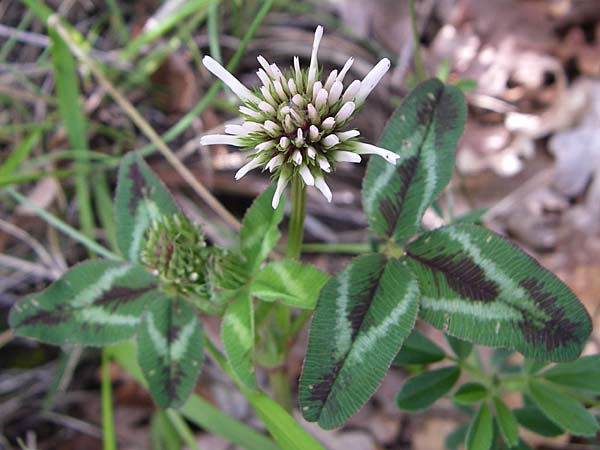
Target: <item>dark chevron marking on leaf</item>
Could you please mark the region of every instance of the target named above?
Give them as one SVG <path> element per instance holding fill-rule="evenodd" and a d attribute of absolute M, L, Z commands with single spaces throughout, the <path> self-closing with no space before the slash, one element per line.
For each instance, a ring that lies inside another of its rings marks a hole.
<path fill-rule="evenodd" d="M 496 301 L 498 294 L 498 287 L 496 283 L 486 277 L 484 271 L 469 257 L 463 254 L 445 255 L 440 254 L 428 258 L 413 254 L 407 250 L 407 256 L 408 256 L 442 274 L 451 288 L 462 297 L 475 301 L 489 302 Z M 440 291 L 439 284 L 435 283 L 440 296 Z"/>
<path fill-rule="evenodd" d="M 22 299 L 11 309 L 10 324 L 18 334 L 54 344 L 106 345 L 128 339 L 134 335 L 144 309 L 155 300 L 157 295 L 155 278 L 140 267 L 132 264 L 105 260 L 91 260 L 75 266 L 62 277 L 45 290 Z"/>
<path fill-rule="evenodd" d="M 398 191 L 394 194 L 393 198 L 385 197 L 379 205 L 379 209 L 387 225 L 386 231 L 386 235 L 391 235 L 397 224 L 401 214 L 406 196 L 411 183 L 415 175 L 418 163 L 418 158 L 415 155 L 402 162 L 397 168 L 401 183 Z"/>
<path fill-rule="evenodd" d="M 469 341 L 485 345 L 506 347 L 516 350 L 533 359 L 559 361 L 575 359 L 580 353 L 591 331 L 591 322 L 587 312 L 567 286 L 528 255 L 498 235 L 475 225 L 457 224 L 426 233 L 408 245 L 406 260 L 418 279 L 421 292 L 420 317 L 451 335 Z"/>
<path fill-rule="evenodd" d="M 203 357 L 202 348 L 202 328 L 195 311 L 185 300 L 175 297 L 163 297 L 152 305 L 146 312 L 143 318 L 138 331 L 138 361 L 148 383 L 151 394 L 158 406 L 162 408 L 176 408 L 185 402 L 192 391 L 201 366 Z"/>
<path fill-rule="evenodd" d="M 368 400 L 377 387 L 400 348 L 404 339 L 412 330 L 417 312 L 419 294 L 416 280 L 404 264 L 396 260 L 387 261 L 382 255 L 372 254 L 354 259 L 344 270 L 329 281 L 321 291 L 312 322 L 307 353 L 300 384 L 300 402 L 303 415 L 308 421 L 318 421 L 322 428 L 333 428 L 339 426 Z"/>
<path fill-rule="evenodd" d="M 402 156 L 394 167 L 380 158 L 371 158 L 363 184 L 363 205 L 370 228 L 380 237 L 386 239 L 391 238 L 397 241 L 406 241 L 419 231 L 420 222 L 425 211 L 444 189 L 452 175 L 454 164 L 456 144 L 464 126 L 466 108 L 463 95 L 457 88 L 443 85 L 440 81 L 434 79 L 422 83 L 407 97 L 391 118 L 378 145 Z"/>
<path fill-rule="evenodd" d="M 140 156 L 132 152 L 123 157 L 119 169 L 117 188 L 115 199 L 115 212 L 117 236 L 117 242 L 121 251 L 126 259 L 133 262 L 139 262 L 141 249 L 147 230 L 159 216 L 171 216 L 179 211 L 171 195 L 159 179 L 152 171 Z"/>
<path fill-rule="evenodd" d="M 544 345 L 547 351 L 551 351 L 559 347 L 564 346 L 576 339 L 576 330 L 579 325 L 566 318 L 564 311 L 559 308 L 557 296 L 544 291 L 544 287 L 537 279 L 530 277 L 520 282 L 521 286 L 526 289 L 535 302 L 547 315 L 551 319 L 541 324 L 524 311 L 524 317 L 520 324 L 521 329 L 526 340 L 535 345 Z"/>

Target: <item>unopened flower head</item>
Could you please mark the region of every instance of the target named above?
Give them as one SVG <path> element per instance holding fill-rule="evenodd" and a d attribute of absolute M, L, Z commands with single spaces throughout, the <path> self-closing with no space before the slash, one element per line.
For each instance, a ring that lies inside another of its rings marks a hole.
<path fill-rule="evenodd" d="M 340 70 L 334 70 L 326 77 L 321 77 L 317 59 L 318 48 L 323 34 L 323 27 L 316 28 L 309 69 L 301 69 L 298 56 L 294 58 L 293 68 L 283 71 L 260 55 L 257 59 L 261 67 L 257 74 L 263 86 L 252 92 L 216 61 L 207 55 L 202 61 L 208 70 L 223 81 L 240 99 L 243 104 L 239 109 L 241 115 L 245 120 L 241 126 L 229 126 L 225 128 L 226 135 L 216 135 L 204 136 L 201 141 L 203 145 L 223 144 L 236 146 L 249 151 L 248 161 L 236 174 L 236 180 L 258 167 L 270 171 L 277 180 L 277 188 L 271 205 L 276 208 L 289 181 L 295 176 L 300 176 L 306 185 L 315 186 L 331 202 L 331 192 L 324 179 L 324 175 L 333 172 L 337 161 L 360 163 L 362 154 L 377 154 L 393 165 L 400 156 L 392 152 L 357 140 L 361 133 L 347 126 L 350 120 L 390 67 L 390 61 L 385 57 L 361 80 L 355 80 L 344 85 L 344 80 L 353 62 L 351 57 Z"/>

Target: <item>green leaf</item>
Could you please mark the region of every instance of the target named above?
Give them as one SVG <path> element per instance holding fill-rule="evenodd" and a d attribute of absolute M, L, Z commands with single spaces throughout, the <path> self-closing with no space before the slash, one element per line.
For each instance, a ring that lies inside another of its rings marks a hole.
<path fill-rule="evenodd" d="M 275 185 L 271 185 L 254 201 L 252 205 L 247 211 L 242 222 L 242 226 L 240 231 L 241 249 L 242 254 L 246 258 L 249 269 L 254 272 L 267 257 L 273 249 L 280 238 L 281 234 L 278 227 L 283 218 L 285 206 L 285 202 L 280 202 L 278 209 L 273 209 L 271 204 L 275 189 Z"/>
<path fill-rule="evenodd" d="M 512 348 L 533 359 L 560 361 L 575 359 L 580 353 L 591 331 L 591 321 L 585 309 L 567 286 L 533 259 L 499 236 L 483 228 L 472 225 L 456 225 L 441 228 L 424 234 L 406 248 L 406 252 L 411 268 L 419 280 L 421 290 L 420 317 L 451 335 L 480 344 Z"/>
<path fill-rule="evenodd" d="M 538 361 L 527 359 L 526 359 L 523 364 L 523 371 L 526 373 L 533 375 L 537 373 L 542 369 L 548 365 L 548 362 L 544 361 Z"/>
<path fill-rule="evenodd" d="M 463 404 L 472 404 L 478 402 L 482 400 L 488 395 L 488 391 L 486 387 L 479 383 L 473 382 L 469 382 L 464 384 L 460 386 L 454 394 L 453 399 L 456 403 Z"/>
<path fill-rule="evenodd" d="M 465 444 L 467 450 L 489 450 L 492 444 L 493 436 L 494 432 L 493 427 L 493 422 L 491 413 L 486 403 L 483 403 L 475 417 L 473 419 L 468 429 Z"/>
<path fill-rule="evenodd" d="M 446 337 L 449 344 L 455 354 L 459 359 L 464 361 L 468 358 L 471 353 L 473 349 L 473 344 L 469 342 L 465 341 L 449 335 L 446 336 Z"/>
<path fill-rule="evenodd" d="M 500 398 L 494 396 L 493 400 L 496 416 L 496 421 L 501 434 L 508 448 L 517 446 L 519 443 L 518 424 L 515 416 L 512 412 L 504 403 Z"/>
<path fill-rule="evenodd" d="M 282 449 L 289 450 L 325 450 L 290 414 L 277 403 L 260 391 L 253 391 L 245 394 L 258 415 L 275 441 L 279 444 Z"/>
<path fill-rule="evenodd" d="M 16 303 L 11 312 L 9 321 L 12 328 L 18 334 L 56 345 L 71 344 L 101 346 L 125 340 L 134 336 L 144 309 L 157 298 L 156 283 L 155 278 L 137 265 L 107 260 L 90 260 L 75 266 L 59 279 L 42 292 L 28 296 Z"/>
<path fill-rule="evenodd" d="M 119 168 L 118 181 L 115 199 L 115 214 L 117 237 L 117 242 L 124 257 L 130 261 L 135 262 L 139 261 L 147 229 L 161 216 L 170 216 L 180 211 L 167 189 L 139 155 L 135 152 L 131 152 L 123 157 Z"/>
<path fill-rule="evenodd" d="M 251 285 L 251 293 L 262 300 L 267 301 L 279 301 L 290 306 L 306 309 L 314 309 L 321 289 L 330 277 L 328 275 L 312 266 L 293 261 L 279 261 L 267 264 L 255 277 Z"/>
<path fill-rule="evenodd" d="M 227 359 L 234 374 L 240 383 L 251 389 L 256 388 L 255 367 L 254 355 L 255 345 L 255 333 L 253 304 L 252 299 L 247 290 L 243 290 L 238 293 L 238 298 L 228 305 L 222 320 L 221 329 L 221 334 Z"/>
<path fill-rule="evenodd" d="M 583 357 L 573 362 L 569 363 L 556 364 L 555 366 L 547 370 L 542 374 L 544 378 L 555 383 L 572 388 L 594 393 L 600 393 L 600 355 L 597 354 Z"/>
<path fill-rule="evenodd" d="M 460 368 L 456 366 L 451 366 L 425 372 L 409 379 L 402 387 L 396 398 L 397 405 L 402 410 L 412 412 L 428 408 L 437 400 L 449 392 L 457 381 L 460 375 Z"/>
<path fill-rule="evenodd" d="M 414 365 L 429 364 L 443 360 L 446 356 L 444 351 L 436 344 L 417 330 L 414 330 L 404 342 L 400 351 L 394 359 L 393 364 L 399 366 Z"/>
<path fill-rule="evenodd" d="M 519 424 L 531 431 L 545 437 L 554 437 L 559 436 L 564 433 L 564 430 L 560 427 L 556 425 L 551 421 L 534 405 L 530 405 L 514 410 L 514 414 Z"/>
<path fill-rule="evenodd" d="M 392 237 L 395 241 L 405 241 L 418 232 L 424 212 L 441 193 L 451 178 L 454 167 L 456 145 L 464 126 L 466 111 L 464 97 L 457 88 L 443 85 L 439 80 L 433 79 L 420 84 L 404 101 L 391 118 L 378 145 L 402 156 L 394 166 L 380 158 L 370 158 L 363 186 L 363 205 L 369 225 L 376 234 L 385 239 Z"/>
<path fill-rule="evenodd" d="M 138 348 L 137 358 L 140 366 L 148 383 L 150 392 L 157 405 L 162 408 L 177 408 L 185 402 L 193 390 L 201 365 L 203 357 L 203 341 L 202 328 L 195 311 L 186 301 L 178 297 L 164 297 L 154 303 L 146 312 L 140 325 L 137 338 Z"/>
<path fill-rule="evenodd" d="M 539 408 L 552 422 L 576 435 L 583 436 L 594 436 L 597 432 L 599 428 L 596 420 L 593 415 L 589 412 L 578 402 L 554 387 L 550 383 L 539 380 L 532 379 L 529 386 L 529 392 L 532 399 Z"/>
<path fill-rule="evenodd" d="M 371 396 L 383 378 L 404 340 L 413 328 L 417 313 L 419 293 L 416 281 L 408 269 L 398 260 L 387 261 L 382 255 L 372 254 L 354 259 L 344 270 L 329 281 L 321 291 L 312 321 L 307 353 L 300 384 L 300 403 L 303 416 L 310 421 L 317 421 L 322 428 L 330 429 L 340 425 L 360 408 Z"/>
<path fill-rule="evenodd" d="M 458 450 L 462 445 L 465 441 L 468 429 L 468 425 L 464 425 L 458 427 L 446 436 L 444 446 L 445 444 L 446 449 L 451 450 Z"/>

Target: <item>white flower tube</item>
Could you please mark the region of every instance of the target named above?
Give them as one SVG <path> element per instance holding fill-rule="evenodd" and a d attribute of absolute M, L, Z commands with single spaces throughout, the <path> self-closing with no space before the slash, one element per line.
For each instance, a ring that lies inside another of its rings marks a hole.
<path fill-rule="evenodd" d="M 238 180 L 240 179 L 253 169 L 257 168 L 263 164 L 259 161 L 259 158 L 255 158 L 243 166 L 237 171 L 235 175 L 235 179 Z"/>
<path fill-rule="evenodd" d="M 357 130 L 347 130 L 349 131 L 340 132 L 336 133 L 336 135 L 340 140 L 342 142 L 346 141 L 353 138 L 358 137 L 361 133 Z"/>
<path fill-rule="evenodd" d="M 284 160 L 284 158 L 282 154 L 278 154 L 269 161 L 265 167 L 270 172 L 271 172 L 282 164 Z"/>
<path fill-rule="evenodd" d="M 373 154 L 378 155 L 384 158 L 388 162 L 394 165 L 401 156 L 388 150 L 370 144 L 364 143 L 356 143 L 354 147 L 355 153 L 360 154 Z"/>
<path fill-rule="evenodd" d="M 244 136 L 248 134 L 249 132 L 250 131 L 241 125 L 235 124 L 228 124 L 226 125 L 225 126 L 225 133 L 232 135 L 239 135 Z"/>
<path fill-rule="evenodd" d="M 345 76 L 353 64 L 355 58 L 351 57 L 346 61 L 346 62 L 338 75 L 336 80 L 342 83 Z"/>
<path fill-rule="evenodd" d="M 315 180 L 312 174 L 309 169 L 306 165 L 304 165 L 299 169 L 299 173 L 302 178 L 304 182 L 307 186 L 313 186 L 315 182 Z"/>
<path fill-rule="evenodd" d="M 349 119 L 352 114 L 354 113 L 356 106 L 354 102 L 349 101 L 344 104 L 340 109 L 336 115 L 335 118 L 336 123 L 342 123 Z"/>
<path fill-rule="evenodd" d="M 212 73 L 221 80 L 243 101 L 257 104 L 261 101 L 234 76 L 215 60 L 209 56 L 205 56 L 202 61 L 205 67 Z"/>
<path fill-rule="evenodd" d="M 343 151 L 339 150 L 341 151 L 336 151 L 334 154 L 334 160 L 338 162 L 342 162 L 359 163 L 361 162 L 361 156 L 356 153 L 347 151 Z"/>
<path fill-rule="evenodd" d="M 307 83 L 309 90 L 315 81 L 317 72 L 318 64 L 317 55 L 319 47 L 323 34 L 323 26 L 318 26 L 315 31 L 315 33 L 311 55 L 310 63 L 308 72 Z"/>
<path fill-rule="evenodd" d="M 329 202 L 331 202 L 332 198 L 332 193 L 329 187 L 322 176 L 318 176 L 314 178 L 316 179 L 314 184 L 316 188 L 320 191 L 327 200 Z"/>
<path fill-rule="evenodd" d="M 278 207 L 282 194 L 283 194 L 288 183 L 288 179 L 283 177 L 283 173 L 279 178 L 277 184 L 276 190 L 273 197 L 272 202 L 272 206 L 274 210 Z"/>
<path fill-rule="evenodd" d="M 356 95 L 356 100 L 355 100 L 357 104 L 362 104 L 367 97 L 380 81 L 390 68 L 391 64 L 390 59 L 384 58 L 376 65 L 373 68 L 365 77 L 362 81 L 360 89 Z"/>
<path fill-rule="evenodd" d="M 200 141 L 201 145 L 230 145 L 238 147 L 242 147 L 243 145 L 241 138 L 238 136 L 225 135 L 221 135 L 217 134 L 218 135 L 206 135 L 201 137 Z"/>

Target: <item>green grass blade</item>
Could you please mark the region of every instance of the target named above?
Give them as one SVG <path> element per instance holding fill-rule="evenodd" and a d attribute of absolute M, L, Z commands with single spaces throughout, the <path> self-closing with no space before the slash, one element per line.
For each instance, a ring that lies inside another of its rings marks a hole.
<path fill-rule="evenodd" d="M 209 45 L 211 56 L 220 63 L 222 62 L 222 58 L 221 51 L 219 43 L 218 28 L 218 8 L 219 0 L 211 0 L 209 7 L 208 21 L 207 26 L 208 24 Z"/>
<path fill-rule="evenodd" d="M 41 130 L 35 130 L 19 143 L 16 148 L 12 151 L 4 162 L 0 167 L 0 184 L 2 184 L 5 177 L 9 175 L 25 160 L 26 160 L 39 141 Z"/>

